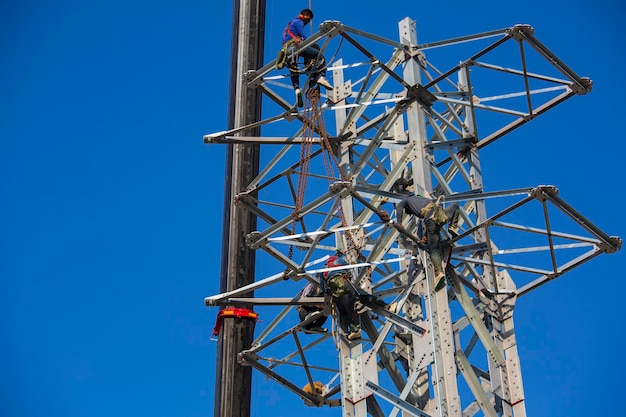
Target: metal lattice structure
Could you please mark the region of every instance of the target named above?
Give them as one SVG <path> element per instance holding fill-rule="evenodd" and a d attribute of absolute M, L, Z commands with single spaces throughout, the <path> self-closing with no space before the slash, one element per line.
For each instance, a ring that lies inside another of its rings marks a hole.
<path fill-rule="evenodd" d="M 399 41 L 393 41 L 328 20 L 300 48 L 317 42 L 326 56 L 334 86 L 317 102 L 316 89 L 301 112 L 292 105 L 293 91 L 274 61 L 245 74 L 246 87 L 260 90 L 264 96 L 264 120 L 238 129 L 205 135 L 206 144 L 261 144 L 262 169 L 258 176 L 236 195 L 233 203 L 257 215 L 258 226 L 245 237 L 249 247 L 257 250 L 257 273 L 265 277 L 248 286 L 205 298 L 206 306 L 255 306 L 264 322 L 257 324 L 258 333 L 252 346 L 238 355 L 240 360 L 294 392 L 309 406 L 341 406 L 344 416 L 515 416 L 526 416 L 521 369 L 515 337 L 514 311 L 517 298 L 603 253 L 613 253 L 621 248 L 621 238 L 608 236 L 560 198 L 555 186 L 541 186 L 494 191 L 484 189 L 480 155 L 483 148 L 571 97 L 588 93 L 593 83 L 572 71 L 535 37 L 532 27 L 525 25 L 423 45 L 418 44 L 414 22 L 407 18 L 399 23 Z M 324 261 L 338 250 L 351 254 L 349 268 L 354 285 L 371 296 L 358 304 L 364 337 L 350 342 L 338 331 L 305 335 L 293 307 L 327 301 L 326 312 L 331 313 L 328 299 L 300 297 L 299 292 L 306 282 L 318 282 L 318 273 L 325 271 Z M 404 225 L 395 222 L 394 205 L 406 196 L 396 185 L 403 180 L 416 193 L 444 196 L 445 204 L 459 203 L 462 210 L 461 235 L 446 241 L 451 254 L 446 266 L 447 289 L 435 292 L 433 270 L 428 255 L 408 242 L 417 241 L 415 219 L 405 218 Z M 259 126 L 264 132 L 259 138 L 242 135 Z M 323 383 L 320 391 L 302 389 L 316 381 Z"/>

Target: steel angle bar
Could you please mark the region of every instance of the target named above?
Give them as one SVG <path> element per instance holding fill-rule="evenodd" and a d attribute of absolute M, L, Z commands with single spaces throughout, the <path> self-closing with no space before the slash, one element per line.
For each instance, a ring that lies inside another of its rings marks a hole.
<path fill-rule="evenodd" d="M 489 106 L 478 103 L 470 103 L 464 100 L 460 100 L 452 98 L 444 98 L 440 100 L 446 103 L 455 104 L 467 107 L 472 107 L 478 109 L 499 113 L 520 117 L 525 117 L 529 115 L 529 112 L 524 112 L 506 108 L 493 106 Z"/>
<path fill-rule="evenodd" d="M 409 393 L 413 388 L 413 386 L 419 377 L 420 377 L 421 373 L 415 370 L 408 379 L 406 384 L 404 388 L 400 394 L 399 399 L 404 401 Z M 389 417 L 396 417 L 401 409 L 396 406 L 389 415 Z"/>
<path fill-rule="evenodd" d="M 325 367 L 301 363 L 296 361 L 292 361 L 281 359 L 271 358 L 259 357 L 257 362 L 261 362 L 265 361 L 272 364 L 266 368 L 271 369 L 275 369 L 282 365 L 297 368 L 301 368 L 306 371 L 307 369 L 328 372 L 338 372 L 338 370 Z M 302 355 L 299 348 L 293 353 L 294 358 L 295 357 Z M 324 337 L 328 338 L 329 334 Z M 297 333 L 293 333 L 294 336 Z"/>
<path fill-rule="evenodd" d="M 412 416 L 423 417 L 432 417 L 428 414 L 406 401 L 401 399 L 389 391 L 371 381 L 366 381 L 365 387 L 371 392 L 379 397 L 384 400 L 408 413 Z"/>
<path fill-rule="evenodd" d="M 389 45 L 396 48 L 403 49 L 407 46 L 397 41 L 392 40 L 382 37 L 351 27 L 343 25 L 343 31 L 346 33 L 354 34 L 377 42 Z"/>
<path fill-rule="evenodd" d="M 422 337 L 426 334 L 427 330 L 425 328 L 421 327 L 410 321 L 401 317 L 394 313 L 392 313 L 382 306 L 374 305 L 369 306 L 369 308 L 378 315 L 383 317 L 387 320 L 398 326 L 403 328 L 408 331 Z"/>
<path fill-rule="evenodd" d="M 381 343 L 377 352 L 381 362 L 388 374 L 391 380 L 397 389 L 400 390 L 406 385 L 406 380 L 403 374 L 398 367 L 393 356 L 386 347 L 384 343 Z M 362 325 L 371 340 L 379 340 L 379 333 L 368 315 L 364 315 L 364 318 L 362 315 Z M 409 401 L 416 402 L 416 398 L 415 394 L 411 392 L 408 396 Z"/>
<path fill-rule="evenodd" d="M 604 252 L 600 250 L 594 249 L 562 265 L 557 272 L 553 274 L 549 273 L 545 273 L 540 277 L 529 283 L 517 289 L 517 293 L 518 297 L 524 295 L 534 289 L 560 276 L 576 267 L 598 256 Z"/>
<path fill-rule="evenodd" d="M 550 200 L 554 205 L 571 218 L 583 228 L 599 238 L 604 244 L 603 250 L 607 251 L 609 253 L 613 253 L 621 248 L 622 240 L 617 237 L 610 237 L 581 214 L 559 197 L 557 188 L 541 187 L 538 190 Z"/>
<path fill-rule="evenodd" d="M 591 91 L 591 84 L 590 80 L 579 76 L 537 39 L 530 30 L 519 30 L 520 36 L 532 47 L 564 75 L 570 79 L 580 88 L 577 94 L 585 94 Z"/>
<path fill-rule="evenodd" d="M 238 288 L 234 290 L 223 293 L 205 298 L 205 306 L 213 306 L 218 305 L 217 303 L 228 298 L 248 293 L 256 290 L 273 284 L 282 281 L 283 273 L 279 273 L 264 279 L 242 287 Z"/>
<path fill-rule="evenodd" d="M 441 81 L 447 78 L 454 73 L 460 70 L 462 66 L 465 66 L 467 62 L 472 62 L 491 51 L 505 42 L 511 38 L 507 33 L 505 36 L 473 55 L 465 61 L 460 64 L 455 66 L 439 76 L 424 86 L 428 89 Z"/>
<path fill-rule="evenodd" d="M 216 306 L 225 305 L 244 305 L 271 306 L 300 305 L 323 304 L 325 300 L 323 297 L 292 298 L 286 297 L 270 298 L 248 297 L 227 297 L 229 298 L 217 300 L 211 304 Z"/>
<path fill-rule="evenodd" d="M 475 41 L 498 36 L 508 36 L 507 32 L 510 28 L 505 28 L 476 34 L 453 38 L 446 40 L 421 44 L 417 45 L 418 50 L 423 50 L 436 48 L 448 46 Z"/>
<path fill-rule="evenodd" d="M 347 231 L 351 231 L 356 229 L 369 227 L 377 223 L 366 223 L 364 224 L 356 224 L 348 226 L 333 227 L 329 229 L 319 229 L 314 231 L 303 233 L 289 235 L 273 238 L 266 239 L 271 242 L 289 240 L 302 238 L 307 237 L 314 237 L 320 235 L 325 236 Z"/>
<path fill-rule="evenodd" d="M 557 250 L 579 248 L 598 247 L 590 243 L 573 243 L 571 244 L 559 244 L 544 246 L 539 246 L 529 247 L 510 249 L 498 249 L 493 251 L 494 255 L 503 255 L 525 253 L 550 251 L 554 253 Z M 550 234 L 550 236 L 554 237 L 554 234 Z"/>
<path fill-rule="evenodd" d="M 257 247 L 259 246 L 261 241 L 266 241 L 271 236 L 281 230 L 285 230 L 286 227 L 293 222 L 293 216 L 289 216 L 272 224 L 266 229 L 255 233 L 254 237 L 250 239 L 250 245 Z M 295 213 L 293 214 L 302 217 L 303 217 L 330 201 L 337 195 L 344 190 L 332 188 L 326 193 L 317 198 L 310 203 L 304 206 Z M 286 235 L 291 234 L 290 230 Z"/>
<path fill-rule="evenodd" d="M 266 119 L 243 126 L 225 131 L 204 135 L 204 143 L 225 143 L 224 141 L 218 142 L 221 139 L 227 136 L 231 136 L 237 133 L 256 128 L 275 121 L 280 120 L 284 118 L 284 113 L 273 116 Z"/>
<path fill-rule="evenodd" d="M 462 351 L 457 350 L 455 354 L 457 365 L 476 400 L 479 407 L 487 417 L 499 417 L 494 407 L 489 400 L 481 385 L 478 377 L 469 362 L 468 359 Z"/>
<path fill-rule="evenodd" d="M 541 94 L 554 92 L 559 91 L 568 91 L 569 87 L 565 86 L 559 86 L 555 87 L 549 87 L 529 90 L 511 93 L 498 95 L 496 96 L 480 97 L 480 102 L 486 102 L 500 100 L 525 96 L 528 94 L 534 95 L 533 96 Z"/>
<path fill-rule="evenodd" d="M 478 61 L 474 61 L 470 65 L 478 67 L 516 75 L 525 76 L 529 78 L 560 84 L 567 85 L 571 84 L 571 79 L 564 79 L 552 77 L 535 73 L 530 73 L 511 68 L 504 67 L 483 62 Z"/>
<path fill-rule="evenodd" d="M 370 102 L 376 97 L 383 85 L 389 77 L 388 72 L 381 72 L 376 78 L 369 89 L 364 95 L 362 101 L 365 102 Z M 365 110 L 365 107 L 361 106 L 362 107 L 356 107 L 351 109 L 344 124 L 344 126 L 339 136 L 343 135 L 356 124 L 356 120 L 359 119 Z M 395 51 L 391 58 L 385 66 L 385 68 L 395 69 L 400 63 L 403 56 L 403 51 Z"/>
<path fill-rule="evenodd" d="M 294 136 L 290 137 L 272 137 L 266 136 L 262 137 L 254 136 L 225 136 L 218 141 L 210 142 L 213 143 L 238 144 L 247 143 L 254 143 L 268 145 L 300 145 L 303 141 L 302 137 L 298 137 Z M 318 144 L 321 142 L 319 138 L 311 138 L 306 141 Z"/>
<path fill-rule="evenodd" d="M 452 256 L 452 259 L 469 264 L 496 267 L 509 270 L 512 270 L 537 274 L 543 274 L 548 275 L 553 272 L 543 269 L 533 268 L 519 265 L 510 264 L 499 262 L 493 261 L 493 256 L 491 256 L 489 260 L 477 259 L 479 258 L 460 257 Z"/>
<path fill-rule="evenodd" d="M 456 121 L 462 127 L 462 121 L 456 117 L 455 118 L 456 113 L 450 104 L 447 99 L 441 100 L 437 97 L 437 101 L 444 103 L 448 111 L 441 113 L 432 108 L 426 114 L 428 118 L 428 122 L 434 130 L 434 135 L 438 137 L 440 142 L 444 142 L 448 140 L 444 132 L 451 131 L 460 139 L 463 135 L 462 129 L 456 126 L 451 122 Z M 437 138 L 431 137 L 428 143 L 437 143 Z M 439 122 L 439 124 L 433 122 Z M 468 102 L 467 106 L 469 106 Z"/>
<path fill-rule="evenodd" d="M 498 367 L 503 365 L 505 361 L 503 354 L 498 348 L 492 338 L 489 331 L 485 325 L 480 314 L 476 309 L 464 290 L 458 277 L 453 268 L 449 264 L 447 268 L 447 275 L 452 278 L 452 288 L 457 300 L 463 309 L 471 324 L 486 350 L 490 358 Z"/>
<path fill-rule="evenodd" d="M 358 159 L 354 162 L 350 173 L 353 179 L 360 174 L 366 165 L 367 162 L 378 149 L 384 138 L 384 136 L 392 126 L 400 115 L 397 111 L 386 118 L 383 124 L 376 133 L 369 144 L 365 148 Z M 399 102 L 393 107 L 397 110 L 402 107 L 403 103 Z M 408 99 L 408 101 L 413 101 L 416 99 Z"/>
<path fill-rule="evenodd" d="M 389 76 L 393 78 L 402 86 L 408 89 L 410 87 L 408 83 L 400 76 L 393 71 L 393 70 L 400 62 L 394 63 L 390 66 L 383 64 L 370 52 L 352 37 L 346 33 L 342 33 L 342 37 L 348 41 L 362 53 L 366 56 L 373 62 L 378 60 L 381 70 Z M 393 55 L 396 56 L 400 52 L 404 58 L 405 51 L 403 47 L 403 50 L 397 49 Z"/>
<path fill-rule="evenodd" d="M 247 210 L 254 214 L 259 218 L 271 225 L 276 224 L 278 220 L 277 220 L 268 213 L 260 208 L 257 204 L 256 200 L 247 194 L 241 194 L 239 197 L 239 203 L 246 207 Z M 287 234 L 291 233 L 291 230 L 284 225 L 278 230 L 282 230 L 282 233 Z"/>
<path fill-rule="evenodd" d="M 240 358 L 245 364 L 254 368 L 265 375 L 273 379 L 305 400 L 307 400 L 316 405 L 319 406 L 323 405 L 324 400 L 317 396 L 309 394 L 299 387 L 294 384 L 290 381 L 272 370 L 260 364 L 256 361 L 255 354 L 245 351 L 240 353 Z"/>
<path fill-rule="evenodd" d="M 491 226 L 498 226 L 504 228 L 545 235 L 549 232 L 545 229 L 543 229 L 532 227 L 509 223 L 506 222 L 494 221 Z M 550 231 L 552 236 L 567 239 L 574 240 L 591 244 L 598 245 L 602 243 L 600 239 L 566 233 L 554 231 Z"/>
<path fill-rule="evenodd" d="M 532 118 L 520 118 L 510 123 L 496 131 L 490 134 L 476 144 L 477 148 L 481 149 L 491 143 L 531 120 L 531 119 L 540 115 L 575 95 L 574 91 L 569 90 L 538 107 L 535 110 Z"/>
<path fill-rule="evenodd" d="M 289 122 L 290 121 L 297 119 L 301 121 L 303 120 L 303 118 L 298 111 L 292 104 L 286 101 L 278 94 L 268 87 L 265 82 L 257 87 L 259 90 L 281 107 L 286 110 L 284 114 L 285 116 L 285 120 Z M 290 84 L 287 88 L 293 88 Z"/>

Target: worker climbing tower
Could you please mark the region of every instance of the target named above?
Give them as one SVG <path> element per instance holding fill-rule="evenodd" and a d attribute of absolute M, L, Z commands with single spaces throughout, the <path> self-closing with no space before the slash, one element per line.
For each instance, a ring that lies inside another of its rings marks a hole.
<path fill-rule="evenodd" d="M 240 365 L 257 370 L 300 397 L 308 407 L 341 407 L 343 417 L 386 416 L 526 416 L 522 371 L 515 336 L 514 313 L 517 299 L 601 254 L 619 251 L 622 239 L 607 235 L 560 197 L 556 186 L 535 185 L 503 190 L 488 189 L 490 173 L 481 169 L 481 154 L 486 147 L 568 99 L 591 92 L 592 81 L 579 76 L 537 39 L 531 26 L 524 25 L 420 45 L 413 20 L 406 18 L 398 24 L 398 40 L 388 39 L 332 21 L 322 22 L 318 31 L 297 47 L 297 52 L 316 42 L 325 58 L 333 88 L 325 90 L 314 83 L 316 69 L 293 62 L 290 68 L 301 68 L 308 85 L 304 107 L 297 106 L 287 70 L 274 61 L 242 73 L 240 88 L 262 94 L 265 108 L 258 120 L 203 137 L 206 144 L 256 145 L 261 149 L 259 173 L 235 191 L 227 203 L 254 216 L 254 230 L 245 231 L 245 247 L 255 252 L 256 272 L 261 278 L 204 299 L 207 306 L 221 306 L 220 320 L 230 316 L 245 320 L 264 319 L 255 328 L 254 341 L 236 354 Z M 417 219 L 406 215 L 400 224 L 394 206 L 412 193 L 441 198 L 442 205 L 460 204 L 462 220 L 457 234 L 443 229 L 446 285 L 438 290 L 430 258 L 421 241 Z M 324 272 L 343 270 L 358 294 L 355 306 L 361 326 L 361 337 L 349 338 L 338 328 L 333 297 L 302 297 L 301 290 L 308 283 L 323 285 Z M 306 331 L 295 310 L 299 305 L 323 304 L 331 325 L 328 331 Z M 327 265 L 328 258 L 344 253 L 348 265 Z"/>

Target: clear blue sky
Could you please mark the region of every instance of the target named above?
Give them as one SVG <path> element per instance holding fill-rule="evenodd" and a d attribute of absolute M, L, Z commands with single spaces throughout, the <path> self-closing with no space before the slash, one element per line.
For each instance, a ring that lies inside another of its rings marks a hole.
<path fill-rule="evenodd" d="M 192 417 L 213 415 L 216 343 L 209 340 L 217 311 L 204 307 L 204 297 L 218 292 L 223 199 L 224 147 L 203 145 L 202 135 L 226 129 L 232 9 L 231 1 L 75 1 L 23 0 L 0 3 L 0 247 L 0 415 L 10 417 L 104 417 L 115 416 Z M 457 1 L 422 3 L 405 0 L 343 2 L 314 0 L 315 25 L 329 19 L 395 39 L 398 21 L 407 16 L 416 19 L 420 42 L 429 42 L 527 23 L 535 28 L 535 35 L 578 73 L 595 81 L 592 93 L 572 99 L 492 146 L 502 159 L 490 163 L 489 169 L 511 188 L 544 184 L 557 185 L 562 197 L 610 235 L 626 236 L 620 197 L 624 191 L 622 133 L 618 129 L 623 110 L 620 88 L 626 63 L 623 39 L 624 5 L 617 0 L 504 2 L 500 1 Z M 518 301 L 516 320 L 529 417 L 616 415 L 622 392 L 620 380 L 625 371 L 621 341 L 624 254 L 603 255 Z M 255 373 L 255 394 L 252 400 L 254 416 L 321 415 L 275 383 Z M 284 24 L 310 1 L 268 1 L 266 62 L 274 58 Z"/>

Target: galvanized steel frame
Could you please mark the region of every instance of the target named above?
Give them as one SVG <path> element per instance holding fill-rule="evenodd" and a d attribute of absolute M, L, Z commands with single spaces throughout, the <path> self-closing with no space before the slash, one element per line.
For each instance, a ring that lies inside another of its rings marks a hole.
<path fill-rule="evenodd" d="M 282 384 L 312 406 L 341 406 L 345 417 L 412 415 L 417 416 L 526 416 L 523 386 L 512 315 L 517 298 L 603 253 L 611 253 L 621 249 L 621 239 L 607 235 L 561 199 L 555 186 L 540 186 L 493 192 L 484 190 L 479 150 L 571 97 L 591 91 L 591 81 L 576 74 L 536 38 L 531 27 L 525 25 L 421 45 L 417 41 L 414 22 L 407 18 L 399 23 L 399 43 L 328 20 L 300 48 L 317 42 L 327 54 L 336 43 L 349 45 L 366 60 L 346 65 L 339 59 L 331 66 L 335 88 L 327 93 L 322 111 L 335 119 L 336 132 L 330 139 L 347 180 L 321 170 L 322 149 L 312 152 L 310 180 L 328 181 L 328 188 L 313 184 L 304 205 L 296 212 L 295 180 L 302 164 L 296 151 L 302 141 L 304 117 L 284 96 L 289 89 L 275 69 L 275 60 L 244 75 L 246 86 L 261 90 L 273 106 L 274 114 L 247 126 L 204 136 L 205 143 L 257 143 L 270 156 L 258 176 L 232 201 L 256 214 L 260 228 L 247 234 L 246 243 L 277 261 L 276 274 L 244 287 L 205 298 L 206 306 L 240 305 L 285 306 L 263 329 L 251 347 L 239 354 L 240 361 Z M 324 302 L 321 298 L 303 298 L 296 292 L 290 297 L 244 297 L 247 293 L 303 280 L 315 282 L 325 259 L 336 250 L 348 247 L 355 240 L 364 258 L 350 262 L 355 286 L 387 303 L 396 302 L 393 312 L 370 300 L 360 303 L 362 328 L 368 337 L 352 342 L 337 333 L 304 336 L 301 323 L 284 327 L 293 317 L 294 305 Z M 448 241 L 452 251 L 446 269 L 449 289 L 435 292 L 433 274 L 428 255 L 404 242 L 417 240 L 414 218 L 399 224 L 393 220 L 393 205 L 405 197 L 392 186 L 400 177 L 412 180 L 415 192 L 445 196 L 445 203 L 460 203 L 463 210 L 463 233 Z M 489 77 L 478 78 L 471 71 L 503 74 L 521 80 L 521 91 L 492 93 L 488 84 L 489 97 L 480 96 Z M 472 51 L 457 63 L 441 70 L 425 55 L 461 45 Z M 314 348 L 331 342 L 339 353 L 338 367 L 317 363 Z M 518 55 L 502 54 L 506 58 L 519 57 L 518 66 L 489 62 L 490 55 L 512 43 Z M 330 374 L 321 394 L 306 392 L 302 383 L 313 384 L 316 372 Z M 288 135 L 251 137 L 240 134 L 254 127 L 274 127 Z M 516 233 L 515 242 L 528 242 L 528 246 L 513 248 L 505 233 Z M 496 214 L 488 214 L 487 200 L 502 201 Z M 355 69 L 368 68 L 356 82 L 348 78 Z M 270 348 L 285 352 L 279 359 L 264 354 Z M 539 59 L 547 73 L 535 72 L 531 67 Z M 528 217 L 528 209 L 537 208 L 539 215 Z M 543 254 L 542 259 L 528 258 L 530 254 Z M 287 250 L 290 246 L 300 249 L 293 255 Z M 290 231 L 295 220 L 299 232 Z M 495 235 L 503 235 L 496 246 Z M 304 337 L 314 339 L 306 345 Z"/>

